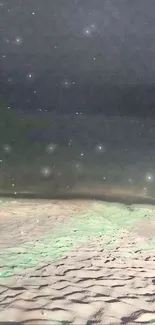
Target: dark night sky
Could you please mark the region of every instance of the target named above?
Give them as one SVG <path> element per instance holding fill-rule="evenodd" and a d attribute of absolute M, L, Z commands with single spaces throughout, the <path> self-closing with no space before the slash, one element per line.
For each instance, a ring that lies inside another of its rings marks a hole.
<path fill-rule="evenodd" d="M 37 184 L 39 175 L 43 174 L 45 178 L 53 174 L 57 181 L 61 175 L 63 184 L 64 173 L 80 174 L 82 169 L 87 177 L 90 162 L 92 163 L 91 176 L 95 178 L 100 165 L 99 177 L 104 182 L 109 182 L 108 174 L 118 166 L 121 183 L 129 185 L 139 177 L 140 187 L 145 194 L 149 192 L 149 188 L 154 188 L 155 180 L 154 164 L 155 158 L 154 152 L 155 144 L 155 92 L 155 0 L 27 0 L 0 0 L 0 148 L 0 163 L 1 169 L 0 178 L 8 174 L 6 182 L 17 194 L 18 177 L 23 182 L 23 175 L 30 180 L 35 169 L 36 175 L 32 182 Z M 134 167 L 134 171 L 124 167 L 130 164 Z M 23 166 L 22 170 L 16 171 L 19 165 Z M 14 166 L 15 172 L 11 171 L 9 166 Z M 111 171 L 107 170 L 111 162 Z M 68 179 L 64 185 L 68 188 Z M 29 168 L 31 173 L 25 174 Z M 88 114 L 97 114 L 89 117 Z"/>
<path fill-rule="evenodd" d="M 7 100 L 9 107 L 26 111 L 53 111 L 57 113 L 101 113 L 107 115 L 116 115 L 155 116 L 155 110 L 155 0 L 149 0 L 68 0 L 0 0 L 0 95 Z"/>

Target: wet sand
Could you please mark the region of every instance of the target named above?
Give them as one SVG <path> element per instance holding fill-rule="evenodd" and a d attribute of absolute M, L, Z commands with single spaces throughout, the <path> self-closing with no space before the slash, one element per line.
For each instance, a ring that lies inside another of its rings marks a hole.
<path fill-rule="evenodd" d="M 83 200 L 61 201 L 14 199 L 1 199 L 0 208 L 0 322 L 22 322 L 19 324 L 102 324 L 106 325 L 127 324 L 147 324 L 155 322 L 155 207 L 148 205 L 128 205 Z"/>

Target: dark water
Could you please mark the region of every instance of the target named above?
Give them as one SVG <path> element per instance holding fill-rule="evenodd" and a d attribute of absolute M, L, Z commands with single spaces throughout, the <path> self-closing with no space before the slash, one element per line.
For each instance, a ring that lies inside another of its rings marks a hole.
<path fill-rule="evenodd" d="M 142 120 L 115 117 L 111 118 L 106 118 L 102 116 L 55 116 L 50 114 L 42 117 L 34 116 L 20 117 L 10 120 L 6 127 L 1 128 L 0 172 L 0 183 L 1 195 L 23 196 L 45 198 L 79 198 L 102 199 L 121 201 L 126 200 L 130 202 L 141 201 L 145 202 L 149 201 L 153 202 L 155 197 L 155 122 L 151 120 Z"/>

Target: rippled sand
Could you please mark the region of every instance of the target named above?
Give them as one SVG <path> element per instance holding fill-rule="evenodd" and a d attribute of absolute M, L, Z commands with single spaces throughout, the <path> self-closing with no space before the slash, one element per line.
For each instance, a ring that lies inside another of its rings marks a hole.
<path fill-rule="evenodd" d="M 87 201 L 62 201 L 16 200 L 2 199 L 0 213 L 0 321 L 4 322 L 8 321 L 21 322 L 25 324 L 88 324 L 113 324 L 147 324 L 155 322 L 155 208 L 151 206 L 130 206 Z"/>

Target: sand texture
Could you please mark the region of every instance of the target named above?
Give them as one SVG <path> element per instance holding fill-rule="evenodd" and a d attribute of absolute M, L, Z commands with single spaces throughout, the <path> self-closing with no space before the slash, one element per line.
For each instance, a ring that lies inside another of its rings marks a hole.
<path fill-rule="evenodd" d="M 151 206 L 142 206 L 138 205 L 128 206 L 119 204 L 85 201 L 61 201 L 13 200 L 6 199 L 0 201 L 0 310 L 0 322 L 9 322 L 28 325 L 39 324 L 57 325 L 100 324 L 108 325 L 127 324 L 155 324 L 155 208 Z"/>

